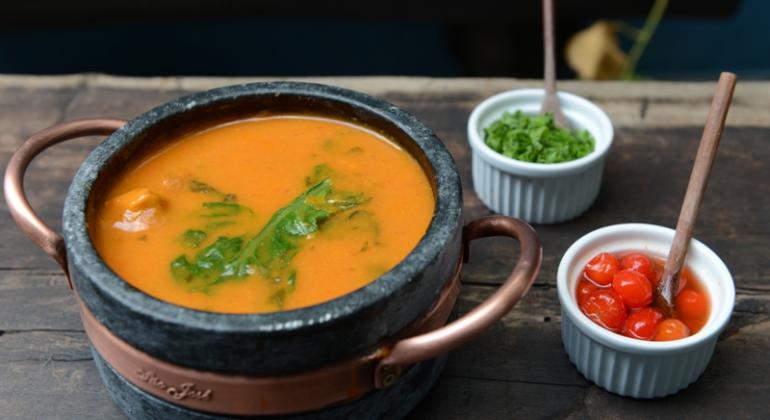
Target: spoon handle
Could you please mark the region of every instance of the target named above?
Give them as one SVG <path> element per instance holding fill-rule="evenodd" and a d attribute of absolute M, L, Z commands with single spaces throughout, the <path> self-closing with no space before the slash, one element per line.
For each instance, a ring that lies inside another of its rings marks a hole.
<path fill-rule="evenodd" d="M 656 296 L 656 300 L 663 299 L 659 304 L 668 311 L 673 311 L 674 300 L 679 287 L 679 276 L 685 259 L 700 205 L 720 140 L 736 83 L 736 75 L 724 71 L 720 76 L 715 95 L 712 102 L 697 153 L 680 213 L 673 242 L 666 263 Z"/>
<path fill-rule="evenodd" d="M 544 72 L 546 96 L 555 95 L 556 91 L 555 60 L 554 41 L 554 25 L 553 21 L 554 13 L 553 0 L 543 0 L 542 4 L 543 8 L 544 63 Z"/>
<path fill-rule="evenodd" d="M 554 7 L 553 0 L 542 0 L 543 12 L 543 28 L 544 50 L 544 66 L 545 94 L 542 106 L 541 113 L 552 113 L 557 126 L 564 128 L 568 128 L 569 124 L 561 109 L 557 94 L 556 85 L 556 78 L 554 36 Z"/>

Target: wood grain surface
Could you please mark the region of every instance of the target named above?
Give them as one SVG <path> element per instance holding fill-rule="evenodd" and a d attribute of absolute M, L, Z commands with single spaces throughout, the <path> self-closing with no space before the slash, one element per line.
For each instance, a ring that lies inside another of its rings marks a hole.
<path fill-rule="evenodd" d="M 770 82 L 739 83 L 694 234 L 722 257 L 735 277 L 738 298 L 731 323 L 721 337 L 713 359 L 703 376 L 694 385 L 670 398 L 642 401 L 618 397 L 588 383 L 570 364 L 561 346 L 559 306 L 555 286 L 555 271 L 561 256 L 570 244 L 588 231 L 610 224 L 635 221 L 674 226 L 714 86 L 709 83 L 596 83 L 562 82 L 560 88 L 592 98 L 609 113 L 616 127 L 616 138 L 607 162 L 601 192 L 595 204 L 582 216 L 568 223 L 536 227 L 544 247 L 544 263 L 537 284 L 514 310 L 479 339 L 454 352 L 438 384 L 412 414 L 413 419 L 524 418 L 764 418 L 768 416 L 770 357 L 770 221 Z M 96 373 L 72 296 L 56 264 L 28 241 L 12 222 L 3 201 L 0 212 L 0 419 L 41 419 L 122 418 Z M 149 108 L 189 92 L 257 79 L 207 79 L 185 78 L 134 79 L 92 75 L 41 78 L 0 75 L 0 163 L 4 167 L 12 153 L 28 134 L 57 122 L 86 116 L 134 117 Z M 332 78 L 316 80 L 376 94 L 416 114 L 442 138 L 456 159 L 463 178 L 467 220 L 490 213 L 472 191 L 465 123 L 472 108 L 488 95 L 514 87 L 537 87 L 541 82 L 498 79 Z M 62 203 L 72 175 L 99 138 L 75 140 L 49 150 L 34 162 L 26 179 L 31 203 L 58 230 Z M 478 240 L 464 273 L 459 311 L 467 311 L 491 293 L 513 264 L 517 247 L 503 239 Z"/>

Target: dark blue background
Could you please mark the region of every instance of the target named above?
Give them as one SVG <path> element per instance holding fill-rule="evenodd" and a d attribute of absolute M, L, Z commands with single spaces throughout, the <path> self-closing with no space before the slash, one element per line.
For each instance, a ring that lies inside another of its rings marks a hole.
<path fill-rule="evenodd" d="M 167 22 L 124 22 L 21 26 L 0 29 L 0 73 L 53 74 L 84 72 L 99 72 L 127 75 L 376 75 L 495 76 L 532 77 L 539 73 L 541 58 L 525 54 L 511 59 L 533 61 L 525 70 L 494 69 L 495 63 L 472 70 L 452 45 L 448 25 L 424 20 L 416 21 L 333 19 L 250 18 L 197 19 Z M 639 65 L 638 72 L 645 77 L 659 79 L 709 79 L 722 70 L 730 70 L 745 78 L 770 79 L 770 2 L 759 0 L 742 0 L 736 13 L 725 19 L 669 18 L 662 22 Z M 561 63 L 560 78 L 572 77 L 571 72 Z M 540 46 L 539 34 L 535 34 L 531 42 Z M 641 18 L 629 22 L 640 27 Z"/>

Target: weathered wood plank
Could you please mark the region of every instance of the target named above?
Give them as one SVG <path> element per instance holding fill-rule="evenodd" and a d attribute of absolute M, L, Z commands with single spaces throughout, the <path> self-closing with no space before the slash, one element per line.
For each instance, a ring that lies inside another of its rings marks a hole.
<path fill-rule="evenodd" d="M 32 360 L 13 363 L 0 363 L 0 412 L 3 418 L 11 420 L 20 419 L 121 419 L 125 417 L 111 401 L 99 377 L 94 364 L 91 360 L 57 361 L 53 360 L 45 362 Z"/>
<path fill-rule="evenodd" d="M 29 89 L 43 90 L 80 87 L 85 89 L 110 88 L 126 91 L 199 91 L 227 85 L 272 80 L 296 80 L 336 85 L 381 96 L 393 92 L 399 92 L 406 96 L 430 100 L 440 106 L 440 99 L 452 94 L 455 102 L 471 107 L 490 95 L 515 88 L 539 88 L 543 84 L 538 80 L 523 80 L 500 78 L 456 78 L 448 79 L 421 77 L 243 77 L 228 78 L 206 77 L 166 77 L 144 78 L 120 77 L 96 74 L 65 76 L 28 76 L 0 75 L 0 89 L 22 87 Z M 708 82 L 664 82 L 654 81 L 622 82 L 560 81 L 559 88 L 594 100 L 607 111 L 616 127 L 665 127 L 702 126 L 715 85 Z M 727 125 L 769 127 L 770 121 L 763 110 L 770 108 L 770 84 L 766 82 L 739 81 Z"/>
<path fill-rule="evenodd" d="M 44 364 L 55 361 L 60 362 L 87 361 L 92 360 L 85 333 L 82 329 L 78 330 L 42 330 L 31 329 L 27 330 L 6 330 L 2 336 L 3 351 L 0 355 L 0 364 L 16 364 L 30 362 L 38 362 Z"/>
<path fill-rule="evenodd" d="M 446 372 L 427 397 L 407 418 L 412 419 L 446 419 L 450 420 L 481 419 L 543 419 L 566 418 L 569 414 L 584 409 L 584 399 L 590 388 L 575 386 L 563 386 L 515 381 L 480 380 L 473 377 L 455 376 Z"/>
<path fill-rule="evenodd" d="M 0 272 L 0 330 L 7 333 L 16 331 L 20 332 L 31 331 L 69 332 L 83 330 L 76 305 L 75 299 L 67 284 L 66 277 L 59 270 L 50 272 L 46 271 L 26 270 L 8 270 Z M 0 336 L 0 343 L 4 342 L 4 336 Z M 1 350 L 6 351 L 4 345 Z"/>

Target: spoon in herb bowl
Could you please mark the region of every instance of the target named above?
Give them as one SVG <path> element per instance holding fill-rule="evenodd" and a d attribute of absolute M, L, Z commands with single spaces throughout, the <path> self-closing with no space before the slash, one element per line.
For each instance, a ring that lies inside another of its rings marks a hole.
<path fill-rule="evenodd" d="M 543 0 L 543 27 L 544 49 L 544 68 L 545 94 L 540 113 L 544 114 L 548 113 L 553 115 L 554 120 L 557 126 L 567 129 L 570 127 L 569 123 L 563 113 L 557 96 L 556 83 L 555 57 L 554 36 L 554 9 L 553 0 Z"/>

